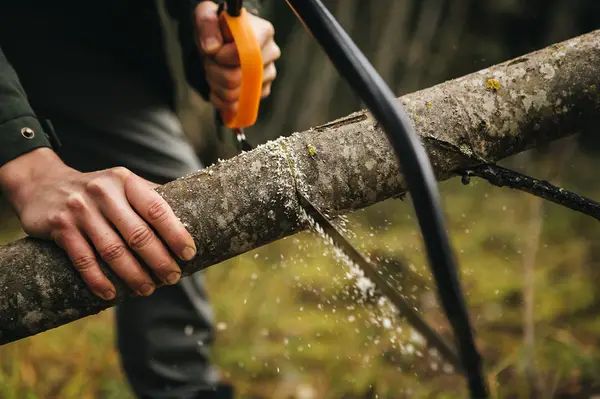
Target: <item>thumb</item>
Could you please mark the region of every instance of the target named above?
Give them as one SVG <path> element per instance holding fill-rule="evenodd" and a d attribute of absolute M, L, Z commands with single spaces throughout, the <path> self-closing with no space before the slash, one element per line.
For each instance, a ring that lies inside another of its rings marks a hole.
<path fill-rule="evenodd" d="M 211 1 L 201 1 L 196 8 L 194 16 L 198 42 L 202 52 L 207 55 L 213 55 L 223 46 L 223 40 L 219 20 L 217 13 L 218 5 Z"/>

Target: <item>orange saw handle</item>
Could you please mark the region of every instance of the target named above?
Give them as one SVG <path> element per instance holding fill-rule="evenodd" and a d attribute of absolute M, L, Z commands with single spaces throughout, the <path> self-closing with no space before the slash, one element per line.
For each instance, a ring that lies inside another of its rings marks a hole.
<path fill-rule="evenodd" d="M 252 29 L 246 9 L 242 8 L 239 16 L 232 16 L 227 11 L 221 14 L 230 30 L 232 34 L 239 56 L 242 78 L 240 94 L 237 112 L 222 112 L 221 116 L 226 127 L 234 129 L 245 128 L 253 125 L 256 121 L 258 114 L 262 90 L 263 74 L 263 63 L 260 45 Z"/>

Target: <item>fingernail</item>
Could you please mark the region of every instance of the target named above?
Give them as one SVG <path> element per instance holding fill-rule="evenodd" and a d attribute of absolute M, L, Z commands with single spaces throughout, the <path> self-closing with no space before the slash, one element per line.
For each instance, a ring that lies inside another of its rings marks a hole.
<path fill-rule="evenodd" d="M 155 288 L 154 285 L 153 285 L 149 283 L 144 283 L 138 290 L 138 294 L 142 296 L 148 296 L 153 293 Z"/>
<path fill-rule="evenodd" d="M 101 295 L 101 297 L 105 300 L 110 300 L 114 299 L 116 295 L 114 290 L 110 289 L 106 289 Z"/>
<path fill-rule="evenodd" d="M 194 258 L 196 254 L 196 248 L 191 246 L 186 246 L 183 251 L 182 250 L 181 256 L 183 260 L 188 261 Z"/>
<path fill-rule="evenodd" d="M 203 42 L 203 44 L 205 51 L 210 52 L 211 52 L 217 49 L 219 45 L 219 42 L 213 37 L 207 37 Z"/>
<path fill-rule="evenodd" d="M 176 271 L 169 273 L 165 280 L 166 283 L 172 285 L 178 282 L 180 278 L 181 274 L 180 272 Z"/>

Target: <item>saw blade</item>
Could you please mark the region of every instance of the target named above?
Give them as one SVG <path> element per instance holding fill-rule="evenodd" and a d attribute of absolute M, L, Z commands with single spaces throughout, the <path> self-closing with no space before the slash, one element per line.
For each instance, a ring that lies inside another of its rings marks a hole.
<path fill-rule="evenodd" d="M 461 365 L 458 357 L 456 353 L 436 331 L 419 315 L 414 306 L 401 296 L 377 271 L 377 267 L 367 258 L 354 247 L 346 238 L 314 204 L 302 193 L 298 191 L 298 196 L 300 204 L 307 214 L 321 229 L 325 235 L 331 239 L 333 245 L 341 251 L 353 263 L 363 272 L 364 276 L 370 280 L 378 291 L 386 297 L 394 306 L 401 315 L 405 317 L 408 322 L 418 333 L 422 335 L 429 345 L 437 350 L 443 358 L 457 370 L 462 370 Z"/>

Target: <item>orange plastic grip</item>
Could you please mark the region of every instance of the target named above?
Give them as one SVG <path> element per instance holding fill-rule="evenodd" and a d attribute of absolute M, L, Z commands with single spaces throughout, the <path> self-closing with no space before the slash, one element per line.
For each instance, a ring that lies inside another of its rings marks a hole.
<path fill-rule="evenodd" d="M 235 17 L 230 15 L 226 12 L 222 14 L 231 32 L 238 51 L 240 61 L 242 78 L 240 96 L 236 113 L 224 112 L 221 115 L 225 125 L 230 128 L 243 128 L 251 126 L 256 122 L 261 98 L 263 75 L 263 64 L 261 50 L 260 46 L 251 26 L 247 11 L 242 7 L 240 15 Z"/>

